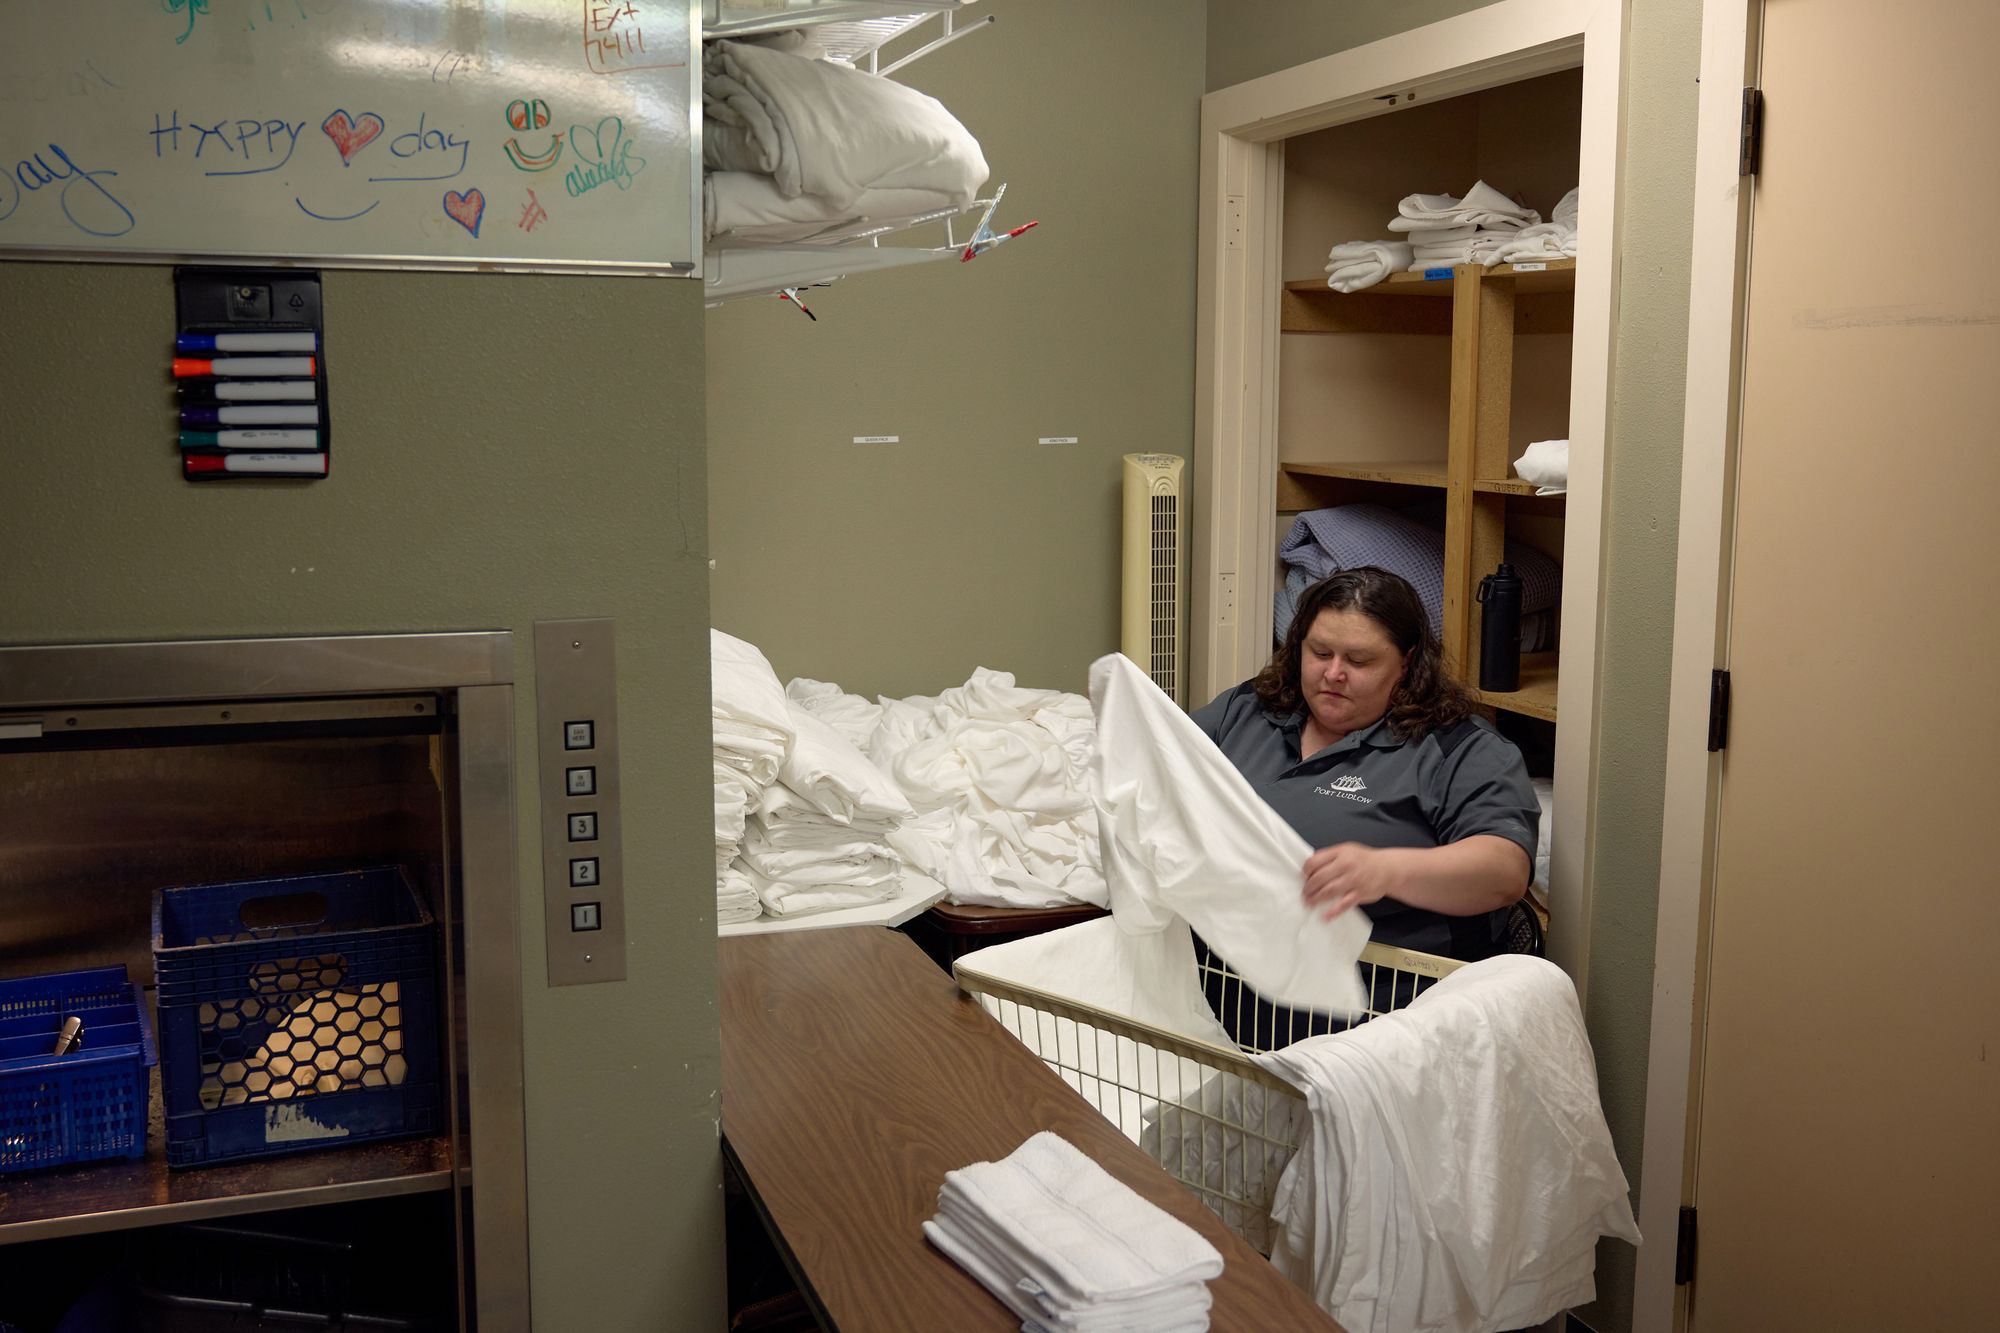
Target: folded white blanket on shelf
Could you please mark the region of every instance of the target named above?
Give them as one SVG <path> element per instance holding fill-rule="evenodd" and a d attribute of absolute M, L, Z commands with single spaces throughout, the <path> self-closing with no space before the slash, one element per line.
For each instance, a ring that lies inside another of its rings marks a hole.
<path fill-rule="evenodd" d="M 853 745 L 819 717 L 788 701 L 789 716 L 795 740 L 778 774 L 778 782 L 837 824 L 863 823 L 890 824 L 913 815 L 911 804 L 896 784 Z"/>
<path fill-rule="evenodd" d="M 1410 244 L 1393 240 L 1347 242 L 1333 247 L 1326 266 L 1329 287 L 1344 293 L 1360 290 L 1380 282 L 1391 273 L 1407 269 L 1411 261 Z"/>
<path fill-rule="evenodd" d="M 1481 231 L 1476 224 L 1445 223 L 1434 227 L 1412 225 L 1407 228 L 1397 228 L 1391 223 L 1391 229 L 1403 231 L 1408 241 L 1415 246 L 1449 245 L 1471 240 Z"/>
<path fill-rule="evenodd" d="M 1164 929 L 1178 917 L 1184 919 L 1260 994 L 1280 1004 L 1352 1015 L 1366 1007 L 1355 963 L 1370 934 L 1369 920 L 1357 908 L 1325 922 L 1301 900 L 1301 873 L 1311 848 L 1251 786 L 1184 712 L 1131 660 L 1115 653 L 1093 662 L 1088 679 L 1098 722 L 1097 792 L 1102 846 L 1114 917 L 1135 934 Z"/>
<path fill-rule="evenodd" d="M 784 196 L 770 178 L 752 173 L 714 171 L 704 175 L 704 236 L 719 242 L 760 245 L 778 245 L 835 239 L 839 232 L 859 230 L 862 223 L 884 224 L 964 207 L 968 201 L 955 192 L 906 188 L 866 190 L 845 206 L 836 206 L 816 195 Z"/>
<path fill-rule="evenodd" d="M 947 1173 L 939 1194 L 938 1215 L 922 1225 L 925 1236 L 1022 1318 L 1024 1330 L 1064 1330 L 1073 1333 L 1199 1333 L 1207 1328 L 1211 1298 L 1205 1283 L 1223 1272 L 1221 1255 L 1194 1230 L 1146 1200 L 1060 1137 L 1041 1131 L 1001 1161 L 976 1163 Z"/>
<path fill-rule="evenodd" d="M 783 197 L 816 196 L 830 210 L 849 210 L 870 190 L 924 190 L 968 204 L 989 173 L 977 142 L 937 100 L 883 76 L 761 44 L 717 40 L 704 46 L 704 165 L 710 169 L 767 175 Z"/>
<path fill-rule="evenodd" d="M 762 914 L 762 905 L 755 886 L 744 871 L 733 865 L 724 865 L 718 869 L 717 892 L 717 923 L 738 923 L 756 919 Z"/>
<path fill-rule="evenodd" d="M 790 707 L 767 659 L 751 644 L 711 629 L 711 707 L 713 802 L 718 922 L 747 920 L 760 914 L 755 890 L 741 875 L 730 875 L 729 867 L 746 832 L 748 816 L 777 776 L 795 741 Z"/>
<path fill-rule="evenodd" d="M 1562 439 L 1535 442 L 1528 445 L 1522 456 L 1514 464 L 1515 472 L 1521 479 L 1536 484 L 1539 496 L 1566 493 L 1569 455 L 1569 440 Z"/>
<path fill-rule="evenodd" d="M 734 864 L 754 887 L 766 914 L 776 917 L 796 917 L 882 902 L 896 895 L 900 887 L 899 867 L 893 862 L 886 863 L 886 869 L 880 875 L 841 882 L 823 881 L 812 875 L 775 878 L 761 874 L 740 857 Z"/>
<path fill-rule="evenodd" d="M 1515 202 L 1480 180 L 1461 198 L 1443 194 L 1434 195 L 1412 194 L 1399 201 L 1398 216 L 1389 222 L 1390 231 L 1419 232 L 1447 227 L 1477 226 L 1492 230 L 1515 229 L 1541 222 L 1540 214 Z"/>
<path fill-rule="evenodd" d="M 1574 228 L 1548 223 L 1525 229 L 1493 254 L 1488 264 L 1533 262 L 1575 257 L 1577 250 L 1577 234 Z"/>
<path fill-rule="evenodd" d="M 1255 1059 L 1305 1092 L 1313 1129 L 1280 1180 L 1272 1211 L 1280 1230 L 1271 1259 L 1353 1333 L 1422 1329 L 1456 1333 L 1523 1327 L 1593 1298 L 1594 1249 L 1600 1235 L 1640 1242 L 1622 1173 L 1601 1111 L 1592 1056 L 1572 982 L 1547 961 L 1513 954 L 1463 967 L 1402 1009 L 1345 1033 L 1307 1040 Z"/>

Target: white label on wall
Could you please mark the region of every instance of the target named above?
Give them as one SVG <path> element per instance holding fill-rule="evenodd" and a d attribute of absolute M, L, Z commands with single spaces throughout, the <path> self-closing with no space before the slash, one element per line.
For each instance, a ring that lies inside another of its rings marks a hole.
<path fill-rule="evenodd" d="M 887 444 L 900 442 L 900 435 L 866 435 L 852 437 L 854 444 Z"/>
<path fill-rule="evenodd" d="M 1046 445 L 1051 444 L 1075 444 L 1079 442 L 1079 436 L 1047 436 L 1038 438 L 1039 443 Z"/>

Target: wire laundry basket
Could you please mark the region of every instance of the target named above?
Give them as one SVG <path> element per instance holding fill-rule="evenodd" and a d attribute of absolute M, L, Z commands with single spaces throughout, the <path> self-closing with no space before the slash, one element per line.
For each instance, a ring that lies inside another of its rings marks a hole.
<path fill-rule="evenodd" d="M 1360 973 L 1372 1007 L 1352 1022 L 1306 1011 L 1275 1008 L 1254 993 L 1220 958 L 1204 949 L 1198 951 L 1204 989 L 1219 1019 L 1243 1046 L 1225 1049 L 982 971 L 975 956 L 954 963 L 957 985 L 1182 1184 L 1191 1190 L 1237 1234 L 1267 1255 L 1271 1247 L 1270 1207 L 1279 1176 L 1311 1126 L 1304 1100 L 1290 1084 L 1256 1065 L 1248 1055 L 1276 1049 L 1309 1035 L 1357 1024 L 1400 1007 L 1461 965 L 1457 960 L 1371 943 L 1361 953 Z"/>

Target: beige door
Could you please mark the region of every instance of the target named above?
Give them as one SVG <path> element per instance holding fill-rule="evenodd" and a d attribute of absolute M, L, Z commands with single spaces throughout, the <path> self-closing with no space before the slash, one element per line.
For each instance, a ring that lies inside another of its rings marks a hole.
<path fill-rule="evenodd" d="M 1700 1243 L 1690 1316 L 1699 1333 L 1757 1329 L 1996 1329 L 2000 1316 L 2000 858 L 2000 152 L 1999 6 L 1980 0 L 1767 0 L 1762 63 L 1766 134 L 1754 206 L 1729 648 L 1735 700 L 1722 786 L 1694 1181 Z"/>

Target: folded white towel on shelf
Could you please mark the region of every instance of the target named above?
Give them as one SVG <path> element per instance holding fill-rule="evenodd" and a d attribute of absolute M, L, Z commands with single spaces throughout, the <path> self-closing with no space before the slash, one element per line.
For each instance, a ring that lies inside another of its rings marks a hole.
<path fill-rule="evenodd" d="M 1493 254 L 1488 264 L 1533 262 L 1575 257 L 1577 250 L 1577 234 L 1574 228 L 1554 223 L 1545 223 L 1522 230 Z"/>
<path fill-rule="evenodd" d="M 1445 227 L 1477 226 L 1491 230 L 1516 229 L 1542 221 L 1539 213 L 1516 203 L 1480 180 L 1461 198 L 1443 194 L 1434 195 L 1412 194 L 1400 201 L 1396 218 L 1389 223 L 1390 231 L 1419 232 Z"/>
<path fill-rule="evenodd" d="M 1413 224 L 1407 227 L 1397 228 L 1392 221 L 1390 229 L 1401 231 L 1411 244 L 1418 246 L 1455 244 L 1473 239 L 1481 230 L 1476 224 L 1442 223 L 1434 227 Z M 1408 218 L 1400 221 L 1411 222 Z"/>
<path fill-rule="evenodd" d="M 1439 246 L 1413 246 L 1412 267 L 1419 269 L 1429 267 L 1447 267 L 1471 262 L 1472 246 L 1470 242 L 1462 242 L 1454 244 Z"/>
<path fill-rule="evenodd" d="M 1412 261 L 1411 245 L 1395 240 L 1349 242 L 1332 247 L 1326 267 L 1329 287 L 1344 293 L 1354 292 L 1379 283 L 1391 273 L 1406 270 Z"/>
<path fill-rule="evenodd" d="M 923 1224 L 924 1235 L 1018 1315 L 1029 1333 L 1058 1330 L 1067 1333 L 1199 1333 L 1207 1328 L 1211 1298 L 1205 1283 L 1222 1274 L 1222 1256 L 1198 1233 L 1137 1194 L 1064 1139 L 1047 1131 L 1035 1134 L 1003 1160 L 973 1164 L 947 1173 L 939 1193 L 937 1216 Z"/>
<path fill-rule="evenodd" d="M 1534 483 L 1540 495 L 1560 494 L 1566 492 L 1569 455 L 1569 441 L 1565 439 L 1532 442 L 1514 465 L 1516 473 L 1522 480 Z"/>

